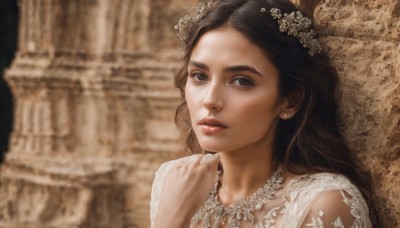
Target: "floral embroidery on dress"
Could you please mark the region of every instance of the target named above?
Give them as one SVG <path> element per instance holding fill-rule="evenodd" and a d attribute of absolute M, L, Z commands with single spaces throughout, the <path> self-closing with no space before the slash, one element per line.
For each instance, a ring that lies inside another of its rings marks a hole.
<path fill-rule="evenodd" d="M 277 228 L 312 227 L 317 228 L 331 225 L 335 228 L 351 227 L 356 228 L 372 228 L 369 218 L 368 207 L 359 190 L 345 177 L 337 174 L 327 173 L 318 173 L 297 176 L 287 181 L 276 193 L 277 197 L 263 206 L 261 211 L 254 215 L 255 219 L 255 224 L 240 222 L 239 228 Z M 195 158 L 191 156 L 183 158 L 165 163 L 164 163 L 156 173 L 151 195 L 150 214 L 151 227 L 154 227 L 154 221 L 158 211 L 159 199 L 164 180 L 167 173 L 172 167 Z M 348 206 L 348 210 L 342 210 L 336 214 L 328 216 L 329 208 L 336 208 L 337 204 L 331 205 L 324 204 L 321 208 L 317 210 L 318 213 L 305 222 L 304 219 L 309 213 L 314 201 L 321 195 L 333 191 L 339 191 L 340 200 L 333 201 L 334 203 L 343 204 Z M 190 228 L 208 227 L 212 227 L 211 224 L 202 223 L 204 224 L 191 224 Z M 341 219 L 349 216 L 354 219 L 350 220 L 343 220 Z M 211 219 L 216 218 L 211 214 Z"/>
<path fill-rule="evenodd" d="M 351 208 L 350 213 L 351 213 L 353 217 L 358 218 L 359 218 L 359 217 L 356 210 L 356 206 L 352 199 L 347 197 L 344 193 L 343 191 L 340 191 L 342 195 L 343 199 L 343 202 Z"/>
<path fill-rule="evenodd" d="M 307 227 L 318 228 L 323 228 L 324 224 L 322 218 L 322 217 L 324 214 L 324 212 L 320 210 L 318 214 L 320 216 L 316 218 L 314 217 L 312 217 L 312 223 L 308 224 L 306 224 Z"/>
<path fill-rule="evenodd" d="M 312 223 L 308 224 L 306 224 L 307 227 L 318 228 L 322 228 L 324 227 L 324 223 L 322 218 L 324 214 L 324 213 L 321 209 L 318 214 L 319 216 L 318 218 L 312 217 Z M 344 228 L 344 226 L 342 221 L 339 216 L 332 224 L 334 228 Z"/>
<path fill-rule="evenodd" d="M 273 228 L 276 221 L 277 211 L 280 208 L 276 207 L 272 209 L 271 209 L 264 218 L 264 228 Z"/>
<path fill-rule="evenodd" d="M 339 216 L 332 224 L 334 227 L 335 228 L 344 228 L 343 222 L 341 220 Z"/>

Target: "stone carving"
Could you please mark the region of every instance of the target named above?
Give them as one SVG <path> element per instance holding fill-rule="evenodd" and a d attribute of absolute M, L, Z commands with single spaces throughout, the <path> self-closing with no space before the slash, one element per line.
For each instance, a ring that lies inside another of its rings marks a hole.
<path fill-rule="evenodd" d="M 174 108 L 179 102 L 178 93 L 173 91 L 172 72 L 178 61 L 178 52 L 173 25 L 174 8 L 179 2 L 164 8 L 163 14 L 159 14 L 158 8 L 169 2 L 141 0 L 130 1 L 122 0 L 105 1 L 101 0 L 46 0 L 20 0 L 19 5 L 21 18 L 18 54 L 11 67 L 6 71 L 6 78 L 12 90 L 15 101 L 15 120 L 9 150 L 1 167 L 0 202 L 0 227 L 148 227 L 148 200 L 154 172 L 161 162 L 176 157 L 178 149 L 176 143 L 178 136 L 173 121 Z"/>
<path fill-rule="evenodd" d="M 9 148 L 5 161 L 1 166 L 0 187 L 0 227 L 149 227 L 149 196 L 154 172 L 162 162 L 179 156 L 178 134 L 173 123 L 174 110 L 179 100 L 178 92 L 173 89 L 173 70 L 178 66 L 180 56 L 179 41 L 174 34 L 173 24 L 192 7 L 194 1 L 174 0 L 20 0 L 19 48 L 16 59 L 5 74 L 15 99 L 15 120 Z M 399 177 L 400 161 L 400 53 L 400 4 L 395 0 L 341 1 L 329 0 L 323 1 L 297 0 L 298 5 L 315 7 L 313 12 L 324 49 L 330 54 L 341 76 L 341 85 L 338 92 L 343 123 L 342 129 L 351 146 L 374 176 L 377 187 L 384 227 L 396 227 L 400 225 Z"/>

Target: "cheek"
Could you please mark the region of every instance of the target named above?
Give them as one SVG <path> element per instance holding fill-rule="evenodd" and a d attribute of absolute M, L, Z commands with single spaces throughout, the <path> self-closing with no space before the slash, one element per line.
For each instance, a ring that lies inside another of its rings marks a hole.
<path fill-rule="evenodd" d="M 186 85 L 185 88 L 185 98 L 189 113 L 190 117 L 192 118 L 196 109 L 196 107 L 198 104 L 198 102 L 199 96 L 196 96 L 196 92 L 193 87 L 189 86 L 191 85 Z"/>
<path fill-rule="evenodd" d="M 240 112 L 238 111 L 237 113 L 242 113 L 241 118 L 238 118 L 238 121 L 251 124 L 252 126 L 263 125 L 263 126 L 267 125 L 277 117 L 275 109 L 269 106 L 263 106 L 265 107 L 261 106 L 266 104 L 255 103 L 253 104 L 249 104 L 245 106 L 243 106 Z"/>
<path fill-rule="evenodd" d="M 257 97 L 257 99 L 250 99 L 250 97 L 236 97 L 236 99 L 229 100 L 230 108 L 225 109 L 223 116 L 231 128 L 224 137 L 218 138 L 210 143 L 205 139 L 199 136 L 199 141 L 202 147 L 210 150 L 221 151 L 229 151 L 244 147 L 259 142 L 270 142 L 273 138 L 276 127 L 277 108 L 275 108 L 275 99 L 268 99 L 264 97 Z"/>
<path fill-rule="evenodd" d="M 270 128 L 276 119 L 278 115 L 278 109 L 275 104 L 276 100 L 276 96 L 259 96 L 254 99 L 246 100 L 243 99 L 236 103 L 235 110 L 233 110 L 229 113 L 236 113 L 230 117 L 238 124 L 235 126 L 240 126 L 239 132 L 244 132 L 255 137 L 260 137 L 264 135 Z"/>
<path fill-rule="evenodd" d="M 276 93 L 271 93 L 265 94 L 267 93 L 261 93 L 255 94 L 251 97 L 237 98 L 236 106 L 239 112 L 242 112 L 244 117 L 245 116 L 256 118 L 262 118 L 262 119 L 270 117 L 275 118 L 278 112 L 278 107 L 276 106 L 276 102 L 277 98 Z"/>

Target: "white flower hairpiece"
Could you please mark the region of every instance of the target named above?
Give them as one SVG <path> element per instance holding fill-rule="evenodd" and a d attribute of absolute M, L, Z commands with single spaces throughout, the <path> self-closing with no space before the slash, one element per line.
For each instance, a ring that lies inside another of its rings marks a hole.
<path fill-rule="evenodd" d="M 322 52 L 322 48 L 320 44 L 317 39 L 315 39 L 316 34 L 311 28 L 312 21 L 308 18 L 303 16 L 300 11 L 292 12 L 290 14 L 286 13 L 282 14 L 280 10 L 281 9 L 273 8 L 270 11 L 272 16 L 278 23 L 280 32 L 284 32 L 297 38 L 302 45 L 309 50 L 309 55 L 313 56 Z M 266 8 L 261 8 L 262 13 L 266 12 Z"/>
<path fill-rule="evenodd" d="M 180 40 L 184 43 L 186 43 L 191 28 L 192 28 L 202 19 L 206 16 L 213 6 L 216 1 L 217 0 L 201 0 L 196 6 L 194 11 L 191 15 L 187 15 L 179 19 L 178 24 L 173 27 L 177 30 L 177 34 Z"/>
<path fill-rule="evenodd" d="M 321 45 L 315 38 L 316 34 L 311 28 L 312 23 L 310 19 L 306 17 L 304 17 L 300 11 L 293 12 L 289 14 L 287 13 L 282 14 L 280 10 L 281 9 L 273 8 L 270 11 L 272 17 L 278 22 L 279 26 L 279 30 L 293 36 L 297 38 L 302 45 L 309 50 L 308 54 L 312 56 L 321 53 L 322 49 Z M 187 15 L 179 19 L 178 24 L 173 27 L 177 30 L 177 34 L 181 41 L 185 44 L 188 42 L 189 35 L 197 23 L 207 15 L 215 4 L 217 0 L 201 0 L 196 6 L 194 11 L 191 15 Z M 266 8 L 261 8 L 261 13 L 267 12 Z"/>

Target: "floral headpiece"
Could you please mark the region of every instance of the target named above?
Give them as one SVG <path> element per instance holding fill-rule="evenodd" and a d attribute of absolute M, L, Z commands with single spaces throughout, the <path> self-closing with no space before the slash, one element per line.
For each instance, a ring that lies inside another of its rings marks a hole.
<path fill-rule="evenodd" d="M 321 53 L 322 49 L 321 45 L 315 38 L 316 34 L 311 28 L 312 21 L 308 18 L 303 16 L 300 11 L 293 12 L 289 14 L 287 13 L 282 14 L 280 10 L 281 9 L 273 8 L 270 11 L 271 15 L 278 23 L 280 32 L 286 33 L 295 37 L 296 37 L 303 46 L 303 47 L 309 49 L 308 54 L 312 56 Z M 188 38 L 192 28 L 202 19 L 207 15 L 215 4 L 217 0 L 201 0 L 197 5 L 194 12 L 190 15 L 187 15 L 179 19 L 178 24 L 174 27 L 177 31 L 177 35 L 183 43 L 187 43 Z M 267 12 L 266 8 L 261 8 L 261 13 Z"/>
<path fill-rule="evenodd" d="M 303 16 L 300 11 L 293 12 L 289 14 L 287 13 L 282 14 L 280 10 L 276 8 L 271 8 L 270 12 L 273 18 L 278 21 L 279 27 L 280 32 L 285 32 L 289 35 L 296 37 L 303 46 L 305 48 L 309 49 L 309 55 L 313 56 L 317 54 L 321 53 L 322 49 L 321 45 L 315 38 L 316 34 L 311 28 L 312 21 L 308 18 Z M 261 8 L 262 13 L 266 12 L 266 8 Z"/>
<path fill-rule="evenodd" d="M 177 34 L 180 40 L 184 43 L 186 43 L 191 28 L 192 28 L 202 19 L 208 14 L 216 1 L 217 0 L 203 0 L 198 2 L 197 7 L 196 5 L 195 10 L 191 15 L 187 15 L 179 19 L 178 24 L 173 27 L 177 30 Z"/>

